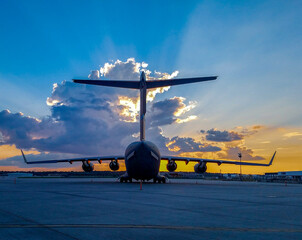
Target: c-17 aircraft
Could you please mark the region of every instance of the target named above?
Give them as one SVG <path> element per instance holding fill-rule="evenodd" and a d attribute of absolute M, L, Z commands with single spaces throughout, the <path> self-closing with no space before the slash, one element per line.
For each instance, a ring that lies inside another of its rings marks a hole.
<path fill-rule="evenodd" d="M 71 164 L 74 162 L 82 162 L 82 169 L 86 172 L 91 172 L 95 168 L 91 161 L 97 161 L 101 164 L 104 161 L 110 161 L 109 166 L 111 170 L 115 171 L 119 169 L 119 160 L 124 160 L 126 167 L 126 173 L 120 177 L 120 182 L 132 182 L 132 179 L 141 180 L 149 180 L 153 179 L 154 183 L 166 183 L 166 178 L 160 175 L 159 171 L 161 160 L 169 160 L 166 166 L 168 171 L 172 172 L 177 169 L 177 165 L 176 161 L 183 161 L 187 164 L 190 162 L 194 162 L 198 163 L 194 167 L 195 173 L 205 173 L 207 169 L 207 163 L 215 163 L 219 165 L 224 164 L 244 165 L 257 166 L 270 166 L 272 163 L 276 153 L 274 153 L 269 163 L 265 164 L 248 162 L 209 159 L 171 156 L 161 156 L 160 151 L 154 143 L 145 140 L 145 125 L 146 103 L 147 89 L 193 83 L 216 80 L 217 76 L 191 78 L 186 78 L 163 80 L 150 80 L 146 81 L 146 76 L 143 70 L 140 76 L 140 81 L 108 80 L 88 80 L 72 79 L 75 83 L 95 85 L 112 87 L 116 87 L 140 90 L 140 141 L 131 143 L 126 149 L 124 155 L 105 156 L 81 158 L 54 160 L 48 160 L 28 162 L 22 150 L 21 151 L 24 160 L 26 164 L 35 164 L 56 163 L 67 162 Z"/>

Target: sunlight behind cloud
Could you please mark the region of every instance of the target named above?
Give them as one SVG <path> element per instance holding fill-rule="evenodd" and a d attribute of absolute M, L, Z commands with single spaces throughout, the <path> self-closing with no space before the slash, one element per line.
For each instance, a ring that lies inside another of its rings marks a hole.
<path fill-rule="evenodd" d="M 190 104 L 186 105 L 182 102 L 187 99 L 184 99 L 186 98 L 180 97 L 179 98 L 181 102 L 181 108 L 180 106 L 174 114 L 174 116 L 180 116 L 196 107 L 197 103 L 198 102 L 189 101 L 189 103 Z M 176 97 L 172 98 L 173 99 Z"/>
<path fill-rule="evenodd" d="M 119 113 L 122 118 L 120 119 L 126 122 L 137 122 L 137 118 L 139 114 L 140 105 L 140 101 L 139 98 L 132 98 L 125 96 L 118 96 L 118 105 L 121 106 L 122 106 L 122 108 Z"/>
<path fill-rule="evenodd" d="M 193 115 L 190 116 L 184 119 L 181 119 L 177 118 L 176 121 L 178 123 L 185 123 L 190 121 L 193 120 L 197 119 L 197 116 Z"/>

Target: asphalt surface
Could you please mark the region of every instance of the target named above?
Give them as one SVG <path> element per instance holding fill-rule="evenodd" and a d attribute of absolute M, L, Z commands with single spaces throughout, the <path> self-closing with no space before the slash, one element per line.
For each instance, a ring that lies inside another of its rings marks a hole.
<path fill-rule="evenodd" d="M 78 178 L 72 179 L 26 178 L 14 180 L 13 178 L 0 178 L 0 239 L 6 240 L 15 239 L 54 239 L 58 240 L 63 239 L 169 239 L 302 239 L 302 185 L 295 184 L 257 183 L 211 181 L 200 180 L 173 180 L 166 184 L 143 183 L 141 191 L 139 183 L 119 183 L 112 179 L 84 179 Z"/>

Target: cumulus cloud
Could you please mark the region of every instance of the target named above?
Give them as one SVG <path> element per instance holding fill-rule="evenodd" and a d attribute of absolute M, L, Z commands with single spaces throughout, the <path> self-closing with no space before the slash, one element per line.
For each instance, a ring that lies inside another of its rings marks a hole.
<path fill-rule="evenodd" d="M 143 70 L 145 72 L 147 80 L 152 80 L 157 79 L 161 80 L 166 79 L 171 79 L 177 76 L 179 72 L 175 71 L 170 74 L 168 73 L 156 71 L 153 72 L 147 69 L 148 64 L 144 62 L 140 63 L 136 62 L 134 58 L 128 58 L 127 61 L 123 62 L 119 60 L 111 63 L 105 63 L 103 67 L 100 68 L 99 72 L 103 78 L 104 77 L 114 80 L 139 80 L 140 76 L 140 72 Z M 158 93 L 162 93 L 168 90 L 171 87 L 163 87 L 149 90 L 147 94 L 147 101 L 152 102 Z"/>
<path fill-rule="evenodd" d="M 100 79 L 100 71 L 98 70 L 95 70 L 91 71 L 92 72 L 88 75 L 88 79 L 89 78 L 93 80 L 97 80 Z"/>
<path fill-rule="evenodd" d="M 233 131 L 225 131 L 227 130 L 221 131 L 213 128 L 211 129 L 206 131 L 204 130 L 199 131 L 202 133 L 206 133 L 206 140 L 210 141 L 219 142 L 230 142 L 234 141 L 241 140 L 243 139 L 243 135 L 240 134 Z"/>
<path fill-rule="evenodd" d="M 8 110 L 4 110 L 0 112 L 0 118 L 1 122 L 0 127 L 0 131 L 2 135 L 2 140 L 1 145 L 8 144 L 12 145 L 14 144 L 19 148 L 23 147 L 28 149 L 33 147 L 32 142 L 36 145 L 42 139 L 48 138 L 52 138 L 64 131 L 63 126 L 61 122 L 54 121 L 50 118 L 46 118 L 42 120 L 29 116 L 25 116 L 21 113 L 12 113 Z"/>
<path fill-rule="evenodd" d="M 108 78 L 114 80 L 139 80 L 141 70 L 145 71 L 146 76 L 147 80 L 162 79 L 172 79 L 178 75 L 178 71 L 175 71 L 170 74 L 168 73 L 155 71 L 153 72 L 147 69 L 148 64 L 144 62 L 140 63 L 136 62 L 134 58 L 128 58 L 127 61 L 123 62 L 119 60 L 111 63 L 105 63 L 103 67 L 100 68 L 99 72 L 102 77 Z M 136 122 L 138 121 L 140 101 L 138 91 L 127 91 L 126 95 L 123 90 L 118 90 L 114 90 L 119 93 L 117 104 L 121 120 L 127 122 Z M 157 94 L 162 93 L 169 90 L 170 87 L 162 87 L 148 90 L 147 95 L 147 101 L 152 102 L 155 98 Z M 93 73 L 92 71 L 90 77 L 97 75 Z M 129 97 L 129 92 L 131 94 Z"/>
<path fill-rule="evenodd" d="M 40 119 L 25 116 L 21 113 L 12 113 L 7 110 L 0 111 L 0 145 L 11 145 L 15 144 L 17 148 L 28 149 L 35 149 L 41 152 L 88 155 L 105 155 L 114 153 L 118 154 L 122 153 L 127 145 L 138 138 L 137 132 L 139 128 L 137 117 L 139 110 L 139 106 L 138 91 L 134 91 L 121 89 L 100 87 L 72 83 L 64 80 L 63 82 L 54 84 L 52 93 L 46 102 L 51 111 L 51 115 Z M 94 79 L 106 78 L 113 79 L 139 79 L 140 72 L 143 68 L 146 71 L 148 79 L 165 79 L 174 77 L 179 73 L 176 71 L 170 74 L 147 70 L 147 63 L 138 63 L 133 59 L 129 59 L 124 62 L 118 60 L 112 63 L 107 63 L 98 70 L 95 70 L 90 73 L 89 78 Z M 165 143 L 170 140 L 163 135 L 160 125 L 165 125 L 164 120 L 160 122 L 161 114 L 156 112 L 158 122 L 150 127 L 150 140 L 154 141 L 159 147 L 163 146 L 162 150 L 168 152 Z M 192 108 L 193 103 L 185 104 L 184 99 L 175 97 L 173 101 L 175 102 L 170 111 L 166 113 L 172 117 L 174 121 Z M 157 94 L 166 91 L 162 89 L 156 90 L 152 93 L 151 102 Z M 177 114 L 178 118 L 174 118 Z"/>
<path fill-rule="evenodd" d="M 52 116 L 39 120 L 25 116 L 19 113 L 13 114 L 6 111 L 0 112 L 0 117 L 1 121 L 0 130 L 2 132 L 4 140 L 3 144 L 15 144 L 17 148 L 29 149 L 33 148 L 39 151 L 46 151 L 66 153 L 90 154 L 108 154 L 117 149 L 121 149 L 124 147 L 121 143 L 122 138 L 132 133 L 138 126 L 137 124 L 127 124 L 118 120 L 118 117 L 107 110 L 99 109 L 99 106 L 95 109 L 87 108 L 80 105 L 76 106 L 70 105 L 57 105 L 52 107 Z"/>
<path fill-rule="evenodd" d="M 112 80 L 139 80 L 141 67 L 141 63 L 136 62 L 134 58 L 128 58 L 125 62 L 119 61 L 121 60 L 116 60 L 115 62 L 109 63 L 105 63 L 103 67 L 100 68 L 100 75 Z"/>

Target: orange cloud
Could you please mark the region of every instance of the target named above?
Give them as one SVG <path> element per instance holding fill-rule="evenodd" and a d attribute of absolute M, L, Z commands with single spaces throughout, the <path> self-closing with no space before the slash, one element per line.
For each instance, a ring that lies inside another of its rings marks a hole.
<path fill-rule="evenodd" d="M 5 159 L 16 156 L 21 155 L 20 150 L 15 147 L 17 146 L 13 145 L 3 145 L 1 146 L 0 147 L 0 160 L 3 159 Z M 34 150 L 30 151 L 24 151 L 25 154 L 39 154 L 39 152 Z"/>

